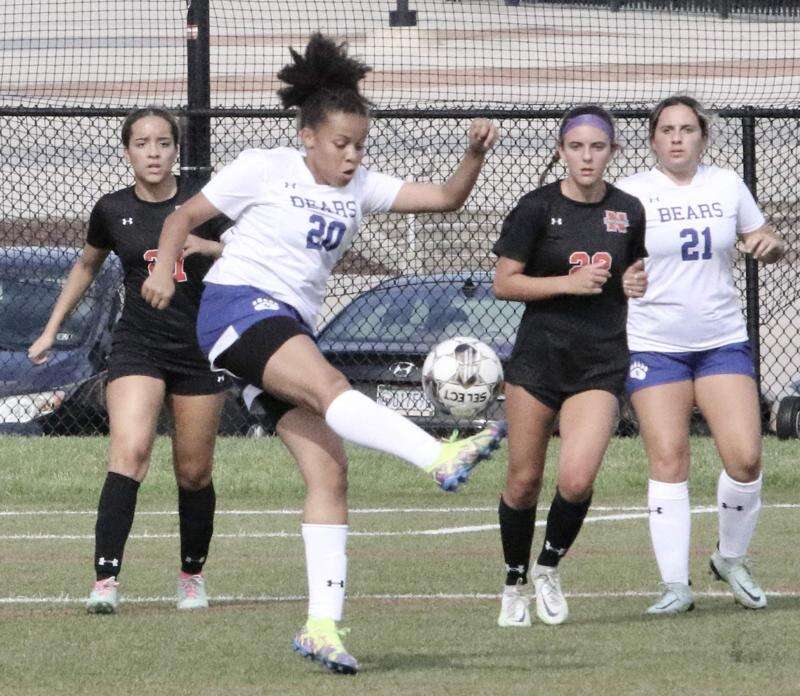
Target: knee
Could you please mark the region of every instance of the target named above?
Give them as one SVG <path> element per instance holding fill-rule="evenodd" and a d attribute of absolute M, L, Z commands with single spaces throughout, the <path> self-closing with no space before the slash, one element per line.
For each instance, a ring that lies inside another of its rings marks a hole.
<path fill-rule="evenodd" d="M 346 500 L 348 489 L 348 468 L 346 459 L 332 459 L 326 465 L 316 468 L 313 474 L 307 475 L 306 482 L 308 490 L 311 495 L 323 497 L 332 501 L 339 501 Z"/>
<path fill-rule="evenodd" d="M 206 487 L 210 484 L 212 477 L 213 458 L 210 454 L 212 450 L 205 448 L 194 449 L 174 446 L 173 453 L 173 465 L 177 484 L 180 488 L 191 491 L 199 490 Z"/>
<path fill-rule="evenodd" d="M 348 490 L 348 464 L 347 460 L 343 458 L 334 460 L 329 468 L 329 475 L 326 479 L 326 487 L 330 492 L 331 496 L 335 499 L 341 500 L 346 499 Z"/>
<path fill-rule="evenodd" d="M 672 451 L 651 453 L 649 457 L 650 472 L 651 478 L 661 481 L 676 483 L 687 479 L 690 458 L 688 448 L 680 448 Z"/>
<path fill-rule="evenodd" d="M 562 498 L 571 503 L 579 503 L 584 501 L 591 497 L 593 490 L 593 481 L 590 477 L 582 476 L 571 476 L 563 478 L 559 478 L 557 486 Z"/>
<path fill-rule="evenodd" d="M 332 401 L 344 392 L 349 390 L 353 387 L 347 379 L 340 371 L 333 369 L 325 381 L 321 384 L 317 397 L 316 410 L 323 418 Z"/>
<path fill-rule="evenodd" d="M 140 481 L 148 469 L 151 452 L 151 447 L 147 442 L 129 441 L 112 447 L 109 456 L 109 470 Z"/>
<path fill-rule="evenodd" d="M 509 472 L 503 497 L 507 504 L 511 507 L 519 509 L 528 508 L 537 503 L 542 483 L 542 477 L 541 472 L 535 471 L 527 471 L 523 473 L 516 471 L 513 475 Z"/>
<path fill-rule="evenodd" d="M 197 491 L 206 488 L 212 481 L 211 467 L 209 466 L 201 469 L 183 470 L 176 470 L 176 481 L 178 486 L 184 490 L 193 491 Z"/>
<path fill-rule="evenodd" d="M 738 452 L 733 462 L 726 462 L 725 467 L 727 472 L 730 477 L 743 483 L 748 483 L 756 480 L 761 472 L 761 451 L 760 447 L 754 447 Z"/>

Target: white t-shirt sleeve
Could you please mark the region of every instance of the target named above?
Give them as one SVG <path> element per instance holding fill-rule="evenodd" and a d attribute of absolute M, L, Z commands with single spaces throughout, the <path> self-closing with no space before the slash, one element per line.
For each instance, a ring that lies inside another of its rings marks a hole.
<path fill-rule="evenodd" d="M 266 168 L 263 154 L 260 150 L 250 149 L 244 151 L 233 161 L 217 173 L 202 190 L 203 194 L 215 208 L 232 220 L 237 220 L 246 208 L 257 201 L 263 196 L 265 172 Z"/>
<path fill-rule="evenodd" d="M 744 181 L 737 177 L 737 197 L 738 201 L 737 210 L 737 232 L 741 234 L 746 234 L 756 230 L 764 225 L 766 221 L 764 216 L 760 210 L 751 193 Z"/>
<path fill-rule="evenodd" d="M 364 213 L 379 212 L 385 212 L 390 210 L 397 195 L 405 182 L 399 178 L 363 168 L 363 173 L 361 206 Z"/>

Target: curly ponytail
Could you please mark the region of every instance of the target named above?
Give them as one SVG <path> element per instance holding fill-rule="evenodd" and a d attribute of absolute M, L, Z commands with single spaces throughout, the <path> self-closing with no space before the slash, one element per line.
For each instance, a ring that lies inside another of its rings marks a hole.
<path fill-rule="evenodd" d="M 347 44 L 343 42 L 337 45 L 334 40 L 316 32 L 310 38 L 303 55 L 290 48 L 292 62 L 284 66 L 277 74 L 278 79 L 287 85 L 277 91 L 284 108 L 299 107 L 299 128 L 307 127 L 314 128 L 321 124 L 330 112 L 341 112 L 369 116 L 369 103 L 359 91 L 359 83 L 372 68 L 347 55 Z"/>

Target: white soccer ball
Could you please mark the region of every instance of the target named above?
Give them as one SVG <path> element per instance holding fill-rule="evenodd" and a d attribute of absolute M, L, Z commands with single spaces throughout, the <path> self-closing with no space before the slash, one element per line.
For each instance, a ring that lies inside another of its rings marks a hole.
<path fill-rule="evenodd" d="M 487 345 L 473 337 L 455 337 L 439 343 L 427 355 L 422 370 L 422 386 L 427 399 L 440 410 L 457 417 L 470 418 L 479 414 L 493 402 L 499 393 L 503 379 L 503 371 L 501 363 L 494 351 Z"/>

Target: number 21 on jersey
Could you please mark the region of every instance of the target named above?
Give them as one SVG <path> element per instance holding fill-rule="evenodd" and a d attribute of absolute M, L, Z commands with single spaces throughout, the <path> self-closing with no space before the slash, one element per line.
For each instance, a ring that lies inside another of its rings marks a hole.
<path fill-rule="evenodd" d="M 173 279 L 177 282 L 185 282 L 189 279 L 184 268 L 184 260 L 182 255 L 176 260 L 173 273 Z M 156 249 L 148 249 L 143 255 L 144 260 L 148 263 L 148 275 L 151 275 L 154 269 L 157 260 L 158 250 Z"/>

